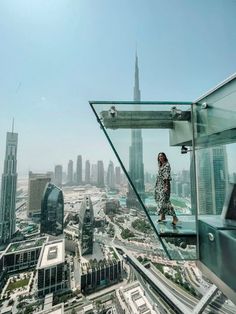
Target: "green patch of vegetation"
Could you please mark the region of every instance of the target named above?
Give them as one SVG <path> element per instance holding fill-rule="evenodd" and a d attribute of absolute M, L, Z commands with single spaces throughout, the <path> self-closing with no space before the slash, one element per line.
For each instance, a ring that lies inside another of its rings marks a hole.
<path fill-rule="evenodd" d="M 164 272 L 163 266 L 165 265 L 158 263 L 153 263 L 153 264 L 161 273 L 165 273 Z"/>
<path fill-rule="evenodd" d="M 35 302 L 25 306 L 25 308 L 23 313 L 25 314 L 29 314 L 34 312 L 36 308 L 37 310 L 42 303 L 39 299 L 38 301 Z"/>
<path fill-rule="evenodd" d="M 149 261 L 151 260 L 146 257 L 143 258 L 142 256 L 138 256 L 137 260 L 138 258 L 138 260 L 141 264 L 145 264 L 147 262 L 151 262 Z"/>
<path fill-rule="evenodd" d="M 110 252 L 112 253 L 113 257 L 113 258 L 117 260 L 118 258 L 118 256 L 114 250 L 115 249 L 110 248 Z"/>
<path fill-rule="evenodd" d="M 61 293 L 56 293 L 58 294 L 54 295 L 53 302 L 54 305 L 64 302 L 65 302 L 69 299 L 77 295 L 77 291 L 73 292 L 70 290 L 66 290 L 68 291 L 64 291 Z"/>
<path fill-rule="evenodd" d="M 136 219 L 136 220 L 132 222 L 132 227 L 137 230 L 143 233 L 149 233 L 151 231 L 151 227 L 150 224 L 145 221 L 146 220 L 140 219 Z"/>
<path fill-rule="evenodd" d="M 165 275 L 165 277 L 172 281 L 180 287 L 189 293 L 194 296 L 198 296 L 197 295 L 194 288 L 187 282 L 182 280 L 184 279 L 183 278 L 181 274 L 181 270 L 179 266 L 172 266 L 171 268 L 175 270 L 176 272 L 174 276 L 173 276 L 167 272 L 164 272 L 164 265 L 159 263 L 153 263 L 153 264 L 159 271 Z"/>
<path fill-rule="evenodd" d="M 107 232 L 111 238 L 112 237 L 113 237 L 115 233 L 115 229 L 113 225 L 111 224 L 109 224 L 109 228 Z"/>
<path fill-rule="evenodd" d="M 28 285 L 30 278 L 23 278 L 25 279 L 18 280 L 14 282 L 10 282 L 7 287 L 6 292 L 9 291 L 11 291 L 17 288 L 23 287 Z"/>
<path fill-rule="evenodd" d="M 121 233 L 121 237 L 124 239 L 131 238 L 135 236 L 135 234 L 131 231 L 128 229 L 123 229 Z"/>

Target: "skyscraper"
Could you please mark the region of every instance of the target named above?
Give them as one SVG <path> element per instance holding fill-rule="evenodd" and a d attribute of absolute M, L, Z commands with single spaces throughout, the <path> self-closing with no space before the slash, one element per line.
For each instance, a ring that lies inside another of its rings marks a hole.
<path fill-rule="evenodd" d="M 92 184 L 97 185 L 97 179 L 98 175 L 97 164 L 92 164 L 91 167 L 91 175 L 90 180 Z"/>
<path fill-rule="evenodd" d="M 93 252 L 93 240 L 94 220 L 94 215 L 93 206 L 91 200 L 89 196 L 85 196 L 85 197 L 81 205 L 80 212 L 79 236 L 80 242 L 80 254 L 83 255 L 92 254 Z"/>
<path fill-rule="evenodd" d="M 112 161 L 110 161 L 108 166 L 107 175 L 107 185 L 110 189 L 114 189 L 115 187 L 115 176 L 114 165 Z"/>
<path fill-rule="evenodd" d="M 82 156 L 80 155 L 77 156 L 76 172 L 76 184 L 78 185 L 82 185 Z"/>
<path fill-rule="evenodd" d="M 54 177 L 54 181 L 55 185 L 61 187 L 62 185 L 62 179 L 63 169 L 62 165 L 57 165 L 55 166 Z"/>
<path fill-rule="evenodd" d="M 68 164 L 67 179 L 67 183 L 70 185 L 74 184 L 73 183 L 73 161 L 71 160 L 69 160 Z"/>
<path fill-rule="evenodd" d="M 58 187 L 53 184 L 49 183 L 48 183 L 45 188 L 42 200 L 41 207 L 41 224 L 40 231 L 41 233 L 45 233 L 57 236 L 58 235 L 63 234 L 64 207 L 64 202 L 62 190 Z"/>
<path fill-rule="evenodd" d="M 47 183 L 51 181 L 51 176 L 46 174 L 38 173 L 34 173 L 31 171 L 29 172 L 28 191 L 28 202 L 27 213 L 29 217 L 31 217 L 38 218 L 35 216 L 40 216 L 41 210 L 41 203 L 45 187 Z"/>
<path fill-rule="evenodd" d="M 129 149 L 129 175 L 132 182 L 136 190 L 141 198 L 144 199 L 145 196 L 144 177 L 143 150 L 142 131 L 138 129 L 131 129 L 131 145 Z M 138 58 L 136 54 L 135 67 L 135 73 L 134 96 L 134 101 L 140 102 L 141 98 L 141 95 L 139 87 L 139 77 Z M 135 207 L 140 207 L 136 197 L 131 186 L 129 184 L 129 189 L 127 195 L 127 206 L 130 207 L 134 206 Z M 140 106 L 135 104 L 135 110 L 139 110 Z"/>
<path fill-rule="evenodd" d="M 228 171 L 227 156 L 225 146 L 216 146 L 218 147 L 208 148 L 197 152 L 198 156 L 197 160 L 199 173 L 197 173 L 198 179 L 199 196 L 198 198 L 200 214 L 215 214 L 219 215 L 222 211 L 225 198 L 226 189 L 226 185 L 228 181 Z"/>
<path fill-rule="evenodd" d="M 121 183 L 121 169 L 118 165 L 116 168 L 115 166 L 115 181 L 116 185 L 120 185 Z"/>
<path fill-rule="evenodd" d="M 103 161 L 99 160 L 97 163 L 97 186 L 100 187 L 104 187 L 104 168 Z"/>
<path fill-rule="evenodd" d="M 4 166 L 4 170 L 2 175 L 1 192 L 0 215 L 0 234 L 2 243 L 7 243 L 11 238 L 15 231 L 16 218 L 15 213 L 16 196 L 17 180 L 17 152 L 18 134 L 11 132 L 7 132 L 6 141 L 6 148 Z"/>
<path fill-rule="evenodd" d="M 88 160 L 86 160 L 85 167 L 85 184 L 90 184 L 90 161 Z"/>

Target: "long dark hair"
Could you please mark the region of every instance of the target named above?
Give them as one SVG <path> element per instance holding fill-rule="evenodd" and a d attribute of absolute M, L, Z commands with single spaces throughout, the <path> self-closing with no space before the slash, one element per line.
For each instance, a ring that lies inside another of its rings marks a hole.
<path fill-rule="evenodd" d="M 159 158 L 160 154 L 162 154 L 164 158 L 164 162 L 168 162 L 168 160 L 166 154 L 164 152 L 160 152 L 158 155 L 158 166 L 160 167 L 162 165 Z"/>

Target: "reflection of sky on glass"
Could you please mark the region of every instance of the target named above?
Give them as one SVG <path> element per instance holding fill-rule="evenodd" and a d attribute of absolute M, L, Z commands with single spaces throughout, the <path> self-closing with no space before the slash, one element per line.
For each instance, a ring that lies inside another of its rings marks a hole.
<path fill-rule="evenodd" d="M 88 100 L 133 100 L 134 65 L 135 47 L 137 42 L 139 60 L 141 99 L 146 100 L 194 100 L 206 91 L 217 84 L 235 71 L 236 19 L 235 20 L 236 2 L 232 0 L 203 0 L 195 1 L 151 0 L 147 1 L 135 0 L 98 0 L 59 0 L 55 1 L 23 0 L 1 0 L 0 5 L 0 37 L 2 41 L 0 55 L 0 173 L 3 166 L 6 132 L 11 129 L 11 121 L 15 116 L 15 129 L 19 134 L 18 157 L 18 172 L 53 170 L 55 164 L 63 164 L 65 168 L 69 159 L 75 160 L 78 154 L 83 154 L 83 160 L 88 159 L 93 163 L 102 158 L 107 165 L 109 160 L 115 158 L 88 105 Z M 145 157 L 152 170 L 152 157 L 160 150 L 166 151 L 173 167 L 179 168 L 179 161 L 184 157 L 164 146 L 164 142 L 157 135 L 155 147 Z"/>

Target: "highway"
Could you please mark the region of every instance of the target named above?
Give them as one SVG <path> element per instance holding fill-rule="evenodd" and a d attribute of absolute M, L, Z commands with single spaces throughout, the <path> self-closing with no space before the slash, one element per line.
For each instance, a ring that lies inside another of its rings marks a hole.
<path fill-rule="evenodd" d="M 163 283 L 176 298 L 188 307 L 192 309 L 194 308 L 199 301 L 198 299 L 192 296 L 176 285 L 169 280 L 160 272 L 153 266 L 148 270 Z M 228 314 L 235 314 L 235 308 L 233 308 L 229 306 L 224 304 L 222 305 L 219 301 L 215 300 L 205 309 L 204 313 L 209 313 L 213 311 L 211 310 L 217 310 L 217 313 Z"/>
<path fill-rule="evenodd" d="M 159 288 L 163 287 L 163 291 L 164 295 L 168 289 L 168 296 L 172 296 L 174 300 L 175 298 L 191 311 L 195 307 L 199 300 L 183 290 L 183 289 L 173 283 L 169 280 L 162 274 L 153 266 L 151 269 L 144 271 L 149 271 L 148 279 L 152 278 L 156 278 L 159 284 L 158 285 Z M 205 309 L 204 313 L 209 313 L 215 310 L 219 313 L 226 314 L 235 314 L 235 307 L 232 307 L 226 304 L 223 304 L 216 299 Z M 131 255 L 129 251 L 127 251 L 127 245 L 125 248 L 118 245 L 118 248 L 122 249 L 128 256 L 132 258 L 132 264 L 134 264 L 135 262 L 136 270 L 139 269 L 139 273 L 146 282 L 145 275 L 140 268 L 142 268 L 141 264 Z M 154 284 L 152 282 L 148 282 L 152 284 L 150 285 Z"/>

